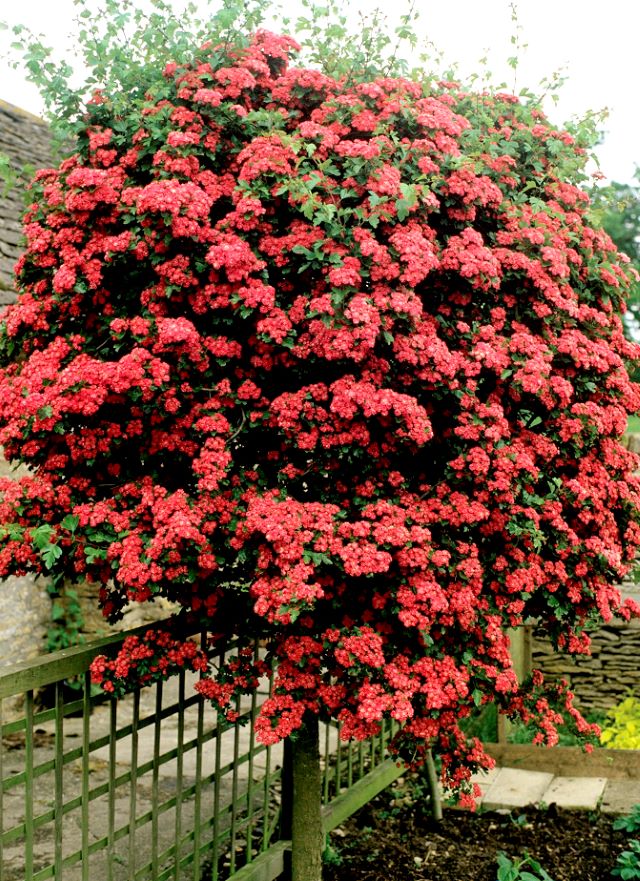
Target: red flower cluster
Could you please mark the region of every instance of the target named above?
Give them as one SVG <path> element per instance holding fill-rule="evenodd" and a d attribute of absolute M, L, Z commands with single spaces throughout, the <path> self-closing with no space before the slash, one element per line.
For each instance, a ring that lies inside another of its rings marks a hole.
<path fill-rule="evenodd" d="M 640 542 L 637 459 L 619 443 L 628 413 L 640 408 L 640 395 L 625 369 L 638 350 L 624 339 L 620 317 L 630 273 L 606 234 L 589 226 L 587 199 L 578 187 L 581 150 L 532 105 L 507 95 L 470 94 L 455 85 L 386 78 L 352 84 L 288 66 L 293 40 L 259 32 L 245 49 L 203 48 L 188 66 L 169 65 L 137 121 L 115 119 L 105 101 L 88 106 L 86 137 L 60 167 L 37 174 L 26 219 L 27 249 L 16 270 L 21 299 L 4 315 L 0 337 L 0 440 L 9 458 L 29 464 L 33 475 L 0 487 L 0 575 L 52 567 L 68 578 L 99 580 L 105 614 L 115 619 L 126 602 L 162 595 L 182 606 L 182 617 L 211 631 L 265 639 L 274 668 L 273 695 L 262 708 L 257 728 L 264 743 L 287 736 L 308 712 L 342 720 L 344 737 L 367 737 L 389 716 L 402 724 L 395 746 L 414 755 L 430 745 L 442 754 L 446 782 L 459 786 L 485 757 L 462 735 L 460 720 L 486 701 L 497 701 L 502 711 L 540 717 L 547 741 L 557 720 L 537 691 L 516 680 L 506 630 L 538 617 L 555 643 L 574 653 L 588 648 L 585 626 L 600 617 L 632 614 L 610 585 L 627 572 Z M 114 691 L 137 676 L 164 675 L 187 661 L 202 666 L 200 653 L 151 639 L 127 644 L 117 661 L 95 661 L 94 676 Z M 238 692 L 254 690 L 261 672 L 243 656 L 207 673 L 198 688 L 228 713 Z"/>
<path fill-rule="evenodd" d="M 162 630 L 148 630 L 142 638 L 135 636 L 126 637 L 116 659 L 110 660 L 103 656 L 99 656 L 92 662 L 90 670 L 93 682 L 101 685 L 104 690 L 116 696 L 123 696 L 136 685 L 166 679 L 182 670 L 190 670 L 203 671 L 207 669 L 207 657 L 192 640 L 181 641 L 174 638 L 167 632 Z"/>

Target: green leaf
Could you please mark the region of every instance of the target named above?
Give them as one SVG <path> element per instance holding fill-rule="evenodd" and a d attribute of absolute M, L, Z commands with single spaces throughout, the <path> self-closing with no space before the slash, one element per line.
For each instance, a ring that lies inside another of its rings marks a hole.
<path fill-rule="evenodd" d="M 41 550 L 47 547 L 50 543 L 51 536 L 53 535 L 53 528 L 48 524 L 42 524 L 31 531 L 31 537 L 32 543 L 36 549 Z"/>
<path fill-rule="evenodd" d="M 41 556 L 46 567 L 46 568 L 50 569 L 54 566 L 56 561 L 61 557 L 63 553 L 62 548 L 54 544 L 50 544 L 41 551 Z"/>
<path fill-rule="evenodd" d="M 73 533 L 76 529 L 79 523 L 79 517 L 72 515 L 67 515 L 61 522 L 61 527 Z"/>
<path fill-rule="evenodd" d="M 404 221 L 408 217 L 410 212 L 409 209 L 411 206 L 407 200 L 403 199 L 399 199 L 395 201 L 395 205 L 397 216 L 400 221 Z"/>
<path fill-rule="evenodd" d="M 59 621 L 65 617 L 65 608 L 58 603 L 53 603 L 51 610 L 51 617 L 52 621 Z"/>
<path fill-rule="evenodd" d="M 106 549 L 89 546 L 85 546 L 84 551 L 87 563 L 92 564 L 97 560 L 102 560 L 106 559 Z"/>

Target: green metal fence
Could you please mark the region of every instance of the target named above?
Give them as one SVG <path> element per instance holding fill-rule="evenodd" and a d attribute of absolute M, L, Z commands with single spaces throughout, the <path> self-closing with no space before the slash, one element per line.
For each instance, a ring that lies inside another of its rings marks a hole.
<path fill-rule="evenodd" d="M 282 748 L 257 745 L 254 735 L 254 721 L 259 702 L 268 694 L 268 685 L 254 697 L 238 703 L 239 721 L 231 725 L 218 718 L 214 710 L 194 692 L 188 674 L 140 690 L 117 702 L 92 690 L 87 669 L 96 654 L 116 649 L 129 632 L 0 671 L 0 781 L 0 881 L 136 881 L 208 881 L 274 879 L 282 872 L 284 855 L 290 843 L 280 840 Z M 337 728 L 328 725 L 322 733 L 324 818 L 327 830 L 333 828 L 401 773 L 384 755 L 389 731 L 364 744 L 340 744 Z"/>

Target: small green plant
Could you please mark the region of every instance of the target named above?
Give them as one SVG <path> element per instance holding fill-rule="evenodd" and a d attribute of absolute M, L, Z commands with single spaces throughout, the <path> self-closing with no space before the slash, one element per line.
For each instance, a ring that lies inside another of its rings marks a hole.
<path fill-rule="evenodd" d="M 343 858 L 339 849 L 327 841 L 325 849 L 323 853 L 322 861 L 325 866 L 331 866 L 338 867 L 343 864 Z"/>
<path fill-rule="evenodd" d="M 54 580 L 46 588 L 52 601 L 50 620 L 48 624 L 46 638 L 46 651 L 51 652 L 57 651 L 77 645 L 83 642 L 82 630 L 84 622 L 83 614 L 77 590 L 68 586 L 60 586 Z"/>
<path fill-rule="evenodd" d="M 496 881 L 554 881 L 537 861 L 527 854 L 521 859 L 512 859 L 502 852 L 497 854 L 498 869 Z"/>
<path fill-rule="evenodd" d="M 4 197 L 13 187 L 17 178 L 17 174 L 12 165 L 10 158 L 5 153 L 0 153 L 0 196 Z"/>
<path fill-rule="evenodd" d="M 616 830 L 620 830 L 630 834 L 640 831 L 640 804 L 636 804 L 631 809 L 630 813 L 619 818 L 614 822 L 613 827 Z"/>
<path fill-rule="evenodd" d="M 619 854 L 617 860 L 616 865 L 611 872 L 612 876 L 624 879 L 624 881 L 630 881 L 630 879 L 640 879 L 640 840 L 633 839 L 628 842 L 628 849 Z"/>

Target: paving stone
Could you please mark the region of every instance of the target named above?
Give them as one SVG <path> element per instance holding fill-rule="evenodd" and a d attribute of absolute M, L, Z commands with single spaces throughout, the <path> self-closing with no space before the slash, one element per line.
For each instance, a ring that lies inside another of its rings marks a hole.
<path fill-rule="evenodd" d="M 542 800 L 542 796 L 549 786 L 553 778 L 551 773 L 508 768 L 501 768 L 481 802 L 487 808 L 510 807 L 523 807 L 530 804 L 536 804 Z"/>
<path fill-rule="evenodd" d="M 471 779 L 472 783 L 476 783 L 480 786 L 481 792 L 481 798 L 485 798 L 484 797 L 490 787 L 498 776 L 500 769 L 494 767 L 493 769 L 481 771 L 473 775 Z"/>
<path fill-rule="evenodd" d="M 596 809 L 603 795 L 607 782 L 606 778 L 600 777 L 555 777 L 543 795 L 541 800 L 548 805 L 553 804 L 563 808 L 592 810 Z"/>
<path fill-rule="evenodd" d="M 603 812 L 618 814 L 628 813 L 634 805 L 640 804 L 640 780 L 620 779 L 622 780 L 609 780 L 605 788 L 602 801 L 601 808 Z"/>

